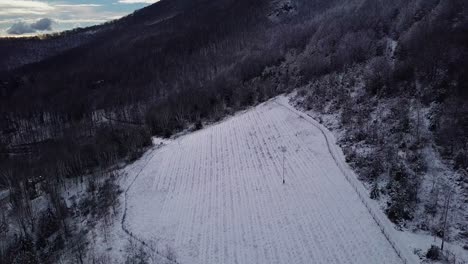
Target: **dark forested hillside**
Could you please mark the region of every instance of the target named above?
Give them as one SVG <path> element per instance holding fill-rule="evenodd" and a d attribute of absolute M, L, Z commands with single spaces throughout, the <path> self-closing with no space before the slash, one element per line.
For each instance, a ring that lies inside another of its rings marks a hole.
<path fill-rule="evenodd" d="M 149 15 L 154 8 L 150 7 L 113 24 L 113 29 L 97 36 L 89 43 L 42 62 L 24 67 L 10 74 L 13 78 L 19 75 L 22 80 L 14 83 L 19 87 L 4 87 L 9 98 L 10 105 L 2 105 L 7 109 L 11 109 L 24 99 L 26 94 L 36 96 L 32 107 L 67 113 L 74 112 L 78 115 L 91 112 L 97 108 L 111 107 L 120 103 L 126 104 L 147 99 L 165 91 L 193 86 L 205 81 L 208 70 L 213 71 L 212 75 L 233 63 L 233 59 L 238 55 L 235 49 L 244 50 L 250 43 L 244 42 L 239 34 L 251 34 L 258 29 L 255 25 L 263 20 L 260 15 L 261 2 L 251 3 L 239 1 L 219 1 L 215 3 L 210 1 L 197 1 L 184 4 L 182 8 L 169 8 L 164 15 Z M 74 94 L 74 103 L 66 108 L 61 102 L 71 94 Z M 216 59 L 209 65 L 199 65 L 208 63 L 205 57 L 211 52 Z M 237 13 L 243 13 L 244 17 L 238 20 Z M 87 106 L 86 110 L 78 109 L 81 104 Z M 231 45 L 221 46 L 230 39 Z M 232 50 L 228 53 L 224 48 Z M 204 60 L 197 58 L 205 56 Z M 216 67 L 220 69 L 206 69 Z M 177 84 L 171 80 L 176 80 Z"/>
<path fill-rule="evenodd" d="M 441 214 L 417 193 L 429 173 L 425 154 L 429 147 L 460 175 L 459 181 L 468 182 L 466 171 L 468 164 L 468 7 L 464 0 L 395 0 L 259 0 L 163 0 L 119 20 L 88 29 L 78 30 L 43 39 L 0 39 L 0 165 L 5 173 L 0 176 L 0 186 L 7 186 L 18 194 L 27 189 L 22 182 L 48 181 L 60 182 L 64 178 L 75 177 L 115 165 L 118 161 L 135 159 L 150 143 L 150 135 L 168 136 L 185 129 L 200 129 L 204 123 L 218 120 L 231 113 L 266 100 L 280 93 L 298 91 L 296 99 L 300 107 L 325 115 L 332 115 L 343 136 L 341 143 L 349 162 L 372 189 L 373 198 L 385 197 L 385 209 L 391 220 L 402 226 L 407 222 L 417 222 L 417 227 L 441 235 L 440 231 L 423 225 L 430 221 L 418 219 L 418 204 L 423 204 L 435 220 Z M 468 232 L 459 225 L 457 239 L 468 239 Z M 458 192 L 468 193 L 468 187 L 460 183 Z M 35 233 L 32 229 L 25 228 L 24 233 Z"/>

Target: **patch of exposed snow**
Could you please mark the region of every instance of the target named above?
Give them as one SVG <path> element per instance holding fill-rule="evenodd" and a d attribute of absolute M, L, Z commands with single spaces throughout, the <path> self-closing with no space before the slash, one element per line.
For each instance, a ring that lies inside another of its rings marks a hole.
<path fill-rule="evenodd" d="M 202 130 L 175 139 L 153 154 L 128 192 L 128 209 L 125 224 L 132 234 L 161 251 L 168 247 L 175 249 L 178 263 L 402 263 L 392 244 L 381 229 L 358 193 L 346 178 L 334 157 L 338 155 L 335 149 L 331 155 L 326 139 L 333 143 L 331 134 L 325 135 L 309 118 L 275 102 L 271 101 Z M 282 184 L 282 146 L 287 147 L 284 159 L 286 184 Z M 140 164 L 127 170 L 129 177 Z"/>

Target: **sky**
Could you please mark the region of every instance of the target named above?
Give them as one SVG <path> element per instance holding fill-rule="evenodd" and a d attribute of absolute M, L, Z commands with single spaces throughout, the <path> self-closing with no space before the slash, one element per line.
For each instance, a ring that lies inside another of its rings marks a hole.
<path fill-rule="evenodd" d="M 116 19 L 129 14 L 136 10 L 156 2 L 159 0 L 0 0 L 0 36 L 27 36 L 62 31 L 78 27 L 84 27 L 99 24 L 111 20 Z"/>

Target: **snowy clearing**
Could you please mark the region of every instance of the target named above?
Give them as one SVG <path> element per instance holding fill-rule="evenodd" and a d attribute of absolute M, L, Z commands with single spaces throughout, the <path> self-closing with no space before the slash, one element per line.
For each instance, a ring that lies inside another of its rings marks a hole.
<path fill-rule="evenodd" d="M 328 144 L 335 144 L 312 120 L 288 107 L 286 98 L 280 96 L 279 102 L 270 101 L 210 127 L 166 143 L 163 147 L 151 153 L 145 166 L 136 168 L 129 166 L 127 173 L 130 178 L 139 175 L 127 191 L 127 208 L 124 226 L 134 236 L 162 252 L 171 247 L 175 252 L 178 263 L 198 263 L 202 264 L 239 263 L 402 263 L 409 258 L 407 253 L 402 253 L 392 236 L 382 232 L 382 223 L 377 224 L 376 217 L 368 207 L 356 188 L 343 172 L 343 167 Z M 283 165 L 283 145 L 286 149 L 284 158 L 286 184 L 282 183 Z"/>

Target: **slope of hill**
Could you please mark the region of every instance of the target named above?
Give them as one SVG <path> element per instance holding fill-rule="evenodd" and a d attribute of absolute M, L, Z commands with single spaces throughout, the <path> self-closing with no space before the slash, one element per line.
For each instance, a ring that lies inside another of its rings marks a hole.
<path fill-rule="evenodd" d="M 2 58 L 0 61 L 0 72 L 10 71 L 28 64 L 35 63 L 61 53 L 65 51 L 82 45 L 92 40 L 99 31 L 104 30 L 104 28 L 97 29 L 95 27 L 84 29 L 76 29 L 68 32 L 60 33 L 53 35 L 48 35 L 41 37 L 15 38 L 0 38 L 0 57 Z"/>
<path fill-rule="evenodd" d="M 280 97 L 236 115 L 205 129 L 166 142 L 164 146 L 147 154 L 144 159 L 124 169 L 126 175 L 128 190 L 125 195 L 125 214 L 122 225 L 133 237 L 148 246 L 148 252 L 160 252 L 164 256 L 169 249 L 173 263 L 403 263 L 415 263 L 415 258 L 389 222 L 363 191 L 362 187 L 346 164 L 329 131 L 310 118 L 289 106 L 285 97 Z M 118 259 L 124 238 L 116 236 L 110 240 L 102 243 L 112 248 L 112 252 L 98 252 Z M 113 229 L 120 228 L 120 222 L 115 220 Z M 153 262 L 161 257 L 153 254 Z"/>
<path fill-rule="evenodd" d="M 8 187 L 13 206 L 8 216 L 19 222 L 17 231 L 8 231 L 9 235 L 24 233 L 29 249 L 44 253 L 52 246 L 44 246 L 35 223 L 46 220 L 65 219 L 60 225 L 54 221 L 57 231 L 45 233 L 59 244 L 62 236 L 79 233 L 79 229 L 67 229 L 67 224 L 89 216 L 93 210 L 84 210 L 81 216 L 67 214 L 70 205 L 61 202 L 65 182 L 114 169 L 121 162 L 137 159 L 149 145 L 151 135 L 168 137 L 181 131 L 194 130 L 284 92 L 298 91 L 295 103 L 337 132 L 347 160 L 369 189 L 369 196 L 378 201 L 382 209 L 396 226 L 446 240 L 467 247 L 468 237 L 466 207 L 468 199 L 468 87 L 468 10 L 464 0 L 439 1 L 435 0 L 344 0 L 214 1 L 163 0 L 122 19 L 96 28 L 101 29 L 83 44 L 47 53 L 45 59 L 0 73 L 0 163 L 3 173 L 0 185 Z M 113 183 L 107 182 L 100 187 L 90 183 L 86 207 L 96 208 L 93 201 L 112 194 Z M 31 213 L 31 198 L 46 200 L 44 219 Z"/>

